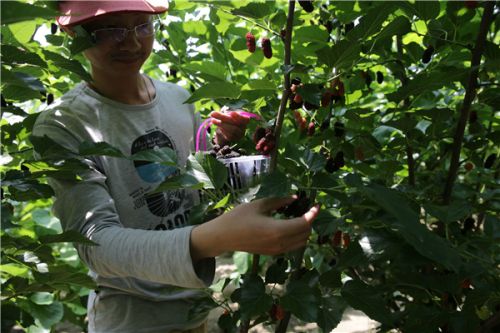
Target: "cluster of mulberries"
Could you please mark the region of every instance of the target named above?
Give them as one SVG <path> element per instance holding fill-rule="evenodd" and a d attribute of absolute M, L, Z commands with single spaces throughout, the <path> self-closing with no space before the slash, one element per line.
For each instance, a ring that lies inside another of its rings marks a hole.
<path fill-rule="evenodd" d="M 270 127 L 266 128 L 258 127 L 254 133 L 253 140 L 256 145 L 255 149 L 261 153 L 266 154 L 270 154 L 275 147 L 276 141 L 274 134 L 274 128 Z"/>
<path fill-rule="evenodd" d="M 265 37 L 261 39 L 261 45 L 263 52 L 264 56 L 267 58 L 272 58 L 272 48 L 270 39 L 266 37 Z M 246 44 L 247 48 L 250 53 L 254 53 L 256 49 L 256 39 L 254 35 L 250 32 L 248 32 L 245 37 L 246 39 Z"/>
<path fill-rule="evenodd" d="M 234 149 L 228 145 L 225 145 L 222 147 L 216 143 L 209 152 L 209 154 L 216 158 L 221 159 L 239 157 L 246 154 L 245 150 L 240 148 Z"/>

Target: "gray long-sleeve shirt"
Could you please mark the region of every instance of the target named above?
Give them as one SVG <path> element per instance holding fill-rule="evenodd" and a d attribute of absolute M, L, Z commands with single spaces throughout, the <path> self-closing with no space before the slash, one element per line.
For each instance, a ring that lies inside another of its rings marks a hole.
<path fill-rule="evenodd" d="M 199 323 L 203 318 L 187 319 L 187 310 L 190 300 L 200 296 L 200 291 L 194 289 L 207 287 L 213 280 L 215 263 L 214 258 L 203 260 L 195 264 L 191 260 L 189 243 L 192 227 L 186 226 L 190 208 L 197 202 L 197 195 L 195 191 L 176 190 L 155 194 L 149 194 L 163 180 L 177 172 L 175 168 L 153 163 L 106 156 L 94 156 L 87 160 L 91 168 L 79 182 L 50 179 L 50 183 L 57 195 L 53 210 L 65 229 L 78 230 L 100 246 L 77 246 L 80 257 L 88 266 L 100 289 L 99 294 L 90 296 L 89 330 L 96 332 L 153 332 L 187 328 Z M 119 149 L 127 156 L 143 150 L 165 147 L 175 149 L 180 166 L 184 164 L 191 150 L 198 123 L 191 105 L 183 104 L 189 95 L 185 90 L 173 84 L 153 80 L 157 94 L 151 103 L 143 105 L 130 105 L 119 103 L 100 95 L 82 83 L 66 94 L 48 110 L 40 113 L 32 134 L 39 136 L 45 135 L 70 150 L 77 151 L 82 141 L 106 142 Z M 160 314 L 152 319 L 152 313 Z"/>

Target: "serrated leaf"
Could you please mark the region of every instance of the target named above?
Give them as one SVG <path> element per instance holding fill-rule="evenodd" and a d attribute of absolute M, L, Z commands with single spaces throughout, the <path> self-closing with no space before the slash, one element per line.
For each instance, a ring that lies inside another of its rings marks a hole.
<path fill-rule="evenodd" d="M 79 61 L 75 60 L 66 58 L 63 56 L 51 51 L 46 50 L 42 50 L 45 59 L 51 61 L 55 66 L 66 70 L 79 76 L 83 80 L 88 82 L 92 81 L 92 77 L 85 69 Z"/>
<path fill-rule="evenodd" d="M 330 332 L 341 322 L 342 318 L 344 312 L 347 307 L 347 303 L 342 298 L 338 296 L 333 296 L 327 295 L 321 298 L 320 308 L 318 312 L 318 316 L 317 323 L 320 328 L 325 332 Z"/>
<path fill-rule="evenodd" d="M 437 218 L 441 221 L 445 223 L 454 222 L 464 218 L 471 215 L 474 209 L 467 202 L 457 201 L 453 201 L 450 205 L 442 206 L 432 204 L 428 204 L 424 205 L 426 212 L 433 216 Z"/>
<path fill-rule="evenodd" d="M 316 232 L 320 235 L 327 235 L 331 234 L 338 229 L 341 224 L 342 224 L 342 220 L 339 219 L 340 215 L 338 212 L 332 209 L 321 209 L 316 218 L 313 222 L 313 227 Z"/>
<path fill-rule="evenodd" d="M 210 61 L 206 61 L 202 62 L 193 62 L 183 65 L 183 69 L 196 75 L 197 76 L 202 77 L 210 81 L 218 80 L 223 81 L 226 79 L 226 73 L 227 69 L 221 64 L 217 62 Z"/>
<path fill-rule="evenodd" d="M 364 41 L 377 32 L 380 31 L 383 22 L 387 19 L 388 15 L 394 11 L 396 7 L 393 4 L 387 3 L 385 5 L 379 6 L 373 9 L 361 18 L 360 23 L 347 33 L 346 38 L 351 41 Z"/>
<path fill-rule="evenodd" d="M 61 322 L 64 312 L 63 303 L 56 301 L 49 305 L 39 305 L 32 302 L 23 300 L 24 301 L 19 302 L 20 307 L 24 309 L 27 312 L 31 314 L 34 318 L 38 319 L 44 328 L 50 328 L 57 323 Z"/>
<path fill-rule="evenodd" d="M 407 201 L 395 191 L 376 184 L 372 184 L 362 188 L 368 197 L 396 219 L 392 221 L 388 220 L 384 221 L 393 228 L 396 228 L 398 233 L 418 252 L 422 255 L 430 259 L 439 263 L 450 270 L 457 271 L 461 261 L 460 257 L 457 251 L 446 241 L 430 231 L 419 221 L 419 215 L 412 209 Z"/>
<path fill-rule="evenodd" d="M 231 12 L 236 15 L 241 15 L 246 17 L 253 18 L 257 19 L 265 17 L 271 14 L 271 6 L 266 2 L 262 3 L 250 3 L 244 7 L 236 8 L 238 9 L 233 9 Z"/>
<path fill-rule="evenodd" d="M 404 35 L 409 32 L 411 31 L 411 25 L 407 18 L 403 16 L 398 16 L 387 25 L 382 30 L 376 37 L 378 39 L 382 39 L 391 37 L 395 35 Z"/>
<path fill-rule="evenodd" d="M 116 157 L 125 158 L 125 156 L 118 148 L 114 147 L 108 143 L 104 142 L 95 142 L 83 141 L 79 146 L 79 154 L 83 156 L 91 156 L 95 155 L 100 156 L 109 156 Z"/>
<path fill-rule="evenodd" d="M 204 184 L 200 182 L 193 176 L 189 174 L 179 174 L 181 175 L 176 175 L 168 178 L 156 188 L 152 193 L 156 193 L 170 190 L 179 189 L 202 189 Z"/>
<path fill-rule="evenodd" d="M 228 174 L 227 168 L 220 162 L 212 156 L 203 152 L 199 152 L 189 157 L 188 173 L 195 177 L 199 182 L 204 184 L 204 188 L 209 189 L 215 188 L 216 189 L 221 189 L 224 185 L 227 180 Z"/>
<path fill-rule="evenodd" d="M 278 171 L 274 171 L 273 173 L 264 175 L 261 182 L 260 187 L 256 195 L 256 199 L 270 197 L 282 197 L 288 195 L 291 189 L 291 182 L 289 178 L 284 174 Z"/>
<path fill-rule="evenodd" d="M 160 147 L 162 148 L 144 150 L 134 154 L 129 157 L 130 160 L 139 161 L 155 162 L 170 166 L 177 166 L 177 156 L 174 150 L 168 147 Z"/>
<path fill-rule="evenodd" d="M 46 63 L 37 53 L 27 51 L 23 49 L 8 44 L 4 45 L 2 43 L 1 50 L 2 58 L 2 62 L 13 64 L 28 64 L 38 66 L 45 68 L 48 67 Z"/>
<path fill-rule="evenodd" d="M 275 283 L 281 284 L 285 283 L 285 282 L 288 277 L 288 275 L 286 271 L 288 266 L 285 260 L 281 261 L 283 262 L 276 262 L 274 263 L 266 270 L 265 279 L 266 284 Z"/>
<path fill-rule="evenodd" d="M 288 285 L 285 295 L 280 299 L 280 303 L 283 307 L 285 309 L 289 311 L 298 318 L 307 322 L 311 322 L 316 321 L 318 314 L 318 309 L 319 301 L 317 297 L 318 293 L 317 289 L 311 287 L 307 281 L 299 280 L 292 280 Z"/>
<path fill-rule="evenodd" d="M 359 43 L 353 41 L 341 40 L 331 47 L 326 47 L 316 51 L 316 53 L 320 62 L 332 67 L 342 70 L 343 69 L 350 70 L 355 63 L 358 59 L 361 51 Z"/>
<path fill-rule="evenodd" d="M 342 296 L 350 306 L 363 312 L 371 318 L 384 324 L 391 325 L 393 320 L 388 309 L 386 309 L 386 303 L 381 294 L 380 289 L 369 286 L 357 280 L 352 280 L 345 283 L 341 291 Z"/>
<path fill-rule="evenodd" d="M 271 296 L 266 293 L 264 282 L 262 281 L 261 277 L 257 276 L 253 276 L 245 280 L 241 288 L 240 294 L 238 298 L 238 302 L 240 305 L 240 309 L 242 318 L 250 318 L 253 316 L 266 312 L 271 308 L 273 300 Z"/>
<path fill-rule="evenodd" d="M 33 4 L 26 3 L 15 1 L 1 1 L 1 16 L 2 24 L 10 24 L 18 22 L 27 21 L 32 20 L 36 18 L 41 18 L 52 19 L 60 13 L 49 8 L 45 8 L 37 6 Z"/>
<path fill-rule="evenodd" d="M 194 93 L 183 103 L 193 103 L 199 100 L 204 99 L 213 99 L 224 98 L 235 99 L 239 97 L 240 93 L 240 88 L 232 83 L 224 82 L 211 82 L 195 90 Z"/>
<path fill-rule="evenodd" d="M 390 101 L 398 102 L 410 96 L 416 97 L 425 92 L 431 92 L 456 81 L 461 81 L 467 75 L 467 71 L 465 69 L 461 70 L 453 70 L 455 71 L 448 70 L 444 71 L 442 70 L 429 73 L 427 72 L 422 72 L 409 81 L 406 85 L 402 86 L 395 92 L 386 95 Z"/>

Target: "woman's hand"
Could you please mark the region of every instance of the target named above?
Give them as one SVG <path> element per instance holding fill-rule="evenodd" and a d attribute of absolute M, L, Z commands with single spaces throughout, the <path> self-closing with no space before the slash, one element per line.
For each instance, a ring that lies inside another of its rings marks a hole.
<path fill-rule="evenodd" d="M 315 206 L 300 217 L 282 220 L 273 218 L 271 214 L 278 209 L 294 201 L 295 197 L 269 198 L 257 200 L 250 203 L 239 205 L 232 210 L 204 224 L 198 226 L 193 229 L 191 235 L 191 256 L 194 261 L 208 257 L 214 257 L 228 251 L 241 251 L 266 255 L 274 255 L 294 250 L 305 246 L 311 231 L 312 223 L 319 211 L 319 207 Z"/>
<path fill-rule="evenodd" d="M 247 124 L 249 123 L 249 118 L 240 114 L 239 112 L 244 110 L 233 110 L 229 111 L 228 107 L 224 107 L 219 111 L 215 111 L 210 114 L 212 119 L 211 123 L 217 126 L 215 137 L 215 143 L 216 143 L 222 146 L 230 142 L 234 142 L 240 140 L 244 136 Z"/>

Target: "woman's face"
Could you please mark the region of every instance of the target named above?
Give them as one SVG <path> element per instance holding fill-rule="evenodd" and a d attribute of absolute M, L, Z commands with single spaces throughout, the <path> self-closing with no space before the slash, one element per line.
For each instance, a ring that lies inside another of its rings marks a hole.
<path fill-rule="evenodd" d="M 154 39 L 154 33 L 149 34 L 151 26 L 147 23 L 152 21 L 152 15 L 141 13 L 122 13 L 118 14 L 106 15 L 89 22 L 83 26 L 90 34 L 94 33 L 97 38 L 96 45 L 84 51 L 84 55 L 92 63 L 92 70 L 95 75 L 97 70 L 101 75 L 121 76 L 134 74 L 138 73 L 141 67 L 151 53 Z M 104 30 L 103 29 L 124 28 L 129 30 L 122 41 L 116 38 L 116 31 Z M 133 29 L 138 26 L 141 26 L 135 30 L 141 35 L 138 37 Z"/>

